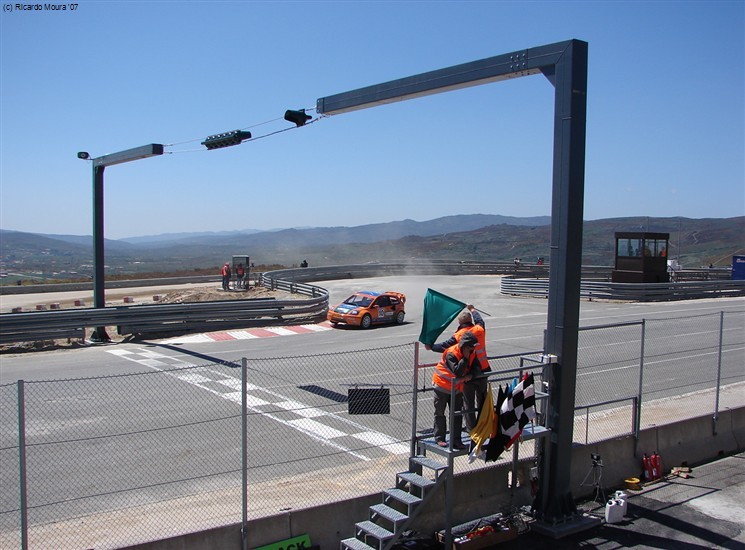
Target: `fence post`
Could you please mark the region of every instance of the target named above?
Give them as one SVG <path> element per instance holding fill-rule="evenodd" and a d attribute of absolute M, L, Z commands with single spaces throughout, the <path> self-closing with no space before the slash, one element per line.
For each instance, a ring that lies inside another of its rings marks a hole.
<path fill-rule="evenodd" d="M 450 400 L 448 406 L 449 413 L 448 426 L 449 430 L 448 463 L 447 475 L 445 481 L 445 533 L 444 548 L 448 550 L 453 548 L 453 538 L 452 534 L 453 518 L 454 473 L 453 464 L 453 446 L 455 436 L 460 441 L 462 437 L 461 433 L 455 434 L 453 429 L 455 414 L 459 414 L 454 410 L 457 389 L 456 384 L 457 379 L 455 376 L 451 379 L 450 396 Z"/>
<path fill-rule="evenodd" d="M 26 451 L 26 442 L 25 438 L 26 434 L 25 419 L 25 404 L 24 381 L 18 379 L 17 384 L 18 416 L 19 467 L 20 505 L 21 533 L 21 546 L 22 550 L 28 550 L 28 515 L 27 492 Z"/>
<path fill-rule="evenodd" d="M 723 335 L 724 311 L 720 311 L 720 318 L 719 337 L 718 354 L 717 377 L 715 395 L 715 403 L 713 421 L 713 435 L 717 435 L 718 417 L 718 413 L 720 397 L 721 370 L 722 366 Z"/>
<path fill-rule="evenodd" d="M 247 477 L 247 360 L 244 356 L 241 360 L 241 448 L 242 463 L 241 465 L 242 475 L 242 525 L 241 530 L 242 550 L 248 550 L 247 518 L 247 503 L 248 499 L 247 490 L 247 486 L 248 482 Z"/>
<path fill-rule="evenodd" d="M 417 433 L 418 394 L 418 381 L 419 359 L 419 343 L 417 340 L 414 347 L 414 363 L 413 384 L 412 407 L 412 422 L 410 448 L 410 457 L 414 457 L 416 453 Z"/>
<path fill-rule="evenodd" d="M 634 432 L 634 455 L 637 456 L 641 422 L 642 408 L 644 361 L 645 348 L 646 326 L 646 320 L 642 319 L 641 324 L 640 365 L 638 394 L 636 401 L 636 406 Z"/>

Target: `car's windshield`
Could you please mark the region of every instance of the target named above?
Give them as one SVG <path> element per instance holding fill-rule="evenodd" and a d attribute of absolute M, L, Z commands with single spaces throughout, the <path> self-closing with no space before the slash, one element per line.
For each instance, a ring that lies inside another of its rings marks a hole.
<path fill-rule="evenodd" d="M 361 295 L 355 294 L 346 299 L 343 303 L 347 304 L 361 307 L 365 307 L 369 306 L 372 301 L 372 297 Z"/>

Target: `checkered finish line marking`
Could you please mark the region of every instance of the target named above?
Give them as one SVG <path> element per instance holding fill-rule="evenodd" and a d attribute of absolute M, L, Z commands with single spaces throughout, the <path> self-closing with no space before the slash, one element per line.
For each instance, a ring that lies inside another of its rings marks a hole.
<path fill-rule="evenodd" d="M 339 440 L 349 437 L 376 447 L 370 451 L 378 449 L 390 454 L 399 455 L 408 454 L 409 447 L 382 433 L 370 430 L 366 427 L 344 417 L 309 406 L 276 392 L 248 383 L 247 388 L 247 410 L 259 414 L 349 455 L 368 462 L 372 458 L 351 449 L 341 444 Z M 118 349 L 106 350 L 107 352 L 122 358 L 161 372 L 220 397 L 241 405 L 241 381 L 215 369 L 207 367 L 198 367 L 188 362 L 147 349 L 141 348 L 132 350 Z M 286 420 L 266 410 L 275 411 L 279 408 L 298 417 L 291 420 Z"/>
<path fill-rule="evenodd" d="M 175 344 L 183 344 L 206 343 L 218 341 L 237 340 L 293 335 L 330 330 L 332 328 L 329 322 L 325 321 L 318 324 L 311 324 L 283 327 L 272 327 L 227 331 L 187 335 L 167 340 L 164 343 Z"/>

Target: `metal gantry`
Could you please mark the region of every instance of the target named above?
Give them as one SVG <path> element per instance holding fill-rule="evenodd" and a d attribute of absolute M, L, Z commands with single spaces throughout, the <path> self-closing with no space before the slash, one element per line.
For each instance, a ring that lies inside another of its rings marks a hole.
<path fill-rule="evenodd" d="M 545 352 L 559 359 L 547 367 L 549 385 L 552 396 L 547 416 L 547 426 L 553 433 L 545 439 L 540 475 L 540 488 L 535 505 L 537 513 L 548 526 L 570 523 L 576 515 L 570 485 L 571 454 L 577 358 L 582 240 L 586 119 L 588 44 L 577 40 L 562 42 L 531 48 L 415 75 L 317 99 L 317 112 L 322 115 L 334 115 L 438 93 L 530 75 L 543 74 L 554 87 L 554 134 L 549 297 Z"/>
<path fill-rule="evenodd" d="M 161 144 L 150 144 L 144 146 L 106 155 L 92 159 L 93 183 L 93 236 L 94 258 L 94 308 L 105 308 L 104 271 L 104 172 L 106 167 L 163 154 L 165 147 Z M 91 337 L 92 341 L 104 342 L 110 339 L 107 334 L 105 328 L 101 326 L 96 328 Z M 78 158 L 87 159 L 87 152 L 84 157 L 78 154 Z"/>

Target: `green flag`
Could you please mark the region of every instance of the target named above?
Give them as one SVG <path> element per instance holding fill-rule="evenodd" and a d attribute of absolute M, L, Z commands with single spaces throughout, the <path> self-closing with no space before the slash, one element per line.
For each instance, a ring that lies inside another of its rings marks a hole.
<path fill-rule="evenodd" d="M 428 289 L 424 299 L 423 325 L 420 334 L 419 341 L 427 345 L 432 345 L 440 335 L 466 305 L 466 304 L 434 290 Z"/>

